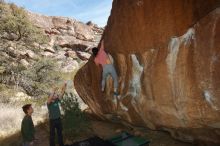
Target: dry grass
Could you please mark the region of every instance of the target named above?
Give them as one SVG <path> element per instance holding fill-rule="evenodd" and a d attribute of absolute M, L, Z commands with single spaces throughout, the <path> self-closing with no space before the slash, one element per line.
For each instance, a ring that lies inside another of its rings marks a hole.
<path fill-rule="evenodd" d="M 0 123 L 0 137 L 1 139 L 5 137 L 7 137 L 16 133 L 20 131 L 21 126 L 21 122 L 24 116 L 24 114 L 22 110 L 21 105 L 9 104 L 0 104 L 0 121 L 3 121 L 1 122 Z M 36 125 L 40 122 L 44 121 L 46 117 L 47 109 L 44 107 L 40 108 L 38 107 L 34 108 L 36 107 L 33 104 L 34 112 L 34 113 L 32 117 L 35 125 Z"/>

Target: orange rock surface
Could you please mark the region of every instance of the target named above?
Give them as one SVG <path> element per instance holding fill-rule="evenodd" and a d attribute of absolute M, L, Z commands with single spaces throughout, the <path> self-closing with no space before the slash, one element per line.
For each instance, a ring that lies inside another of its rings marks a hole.
<path fill-rule="evenodd" d="M 128 108 L 128 111 L 123 110 L 121 106 L 116 111 L 116 106 L 109 99 L 113 98 L 112 91 L 112 81 L 109 77 L 105 92 L 101 93 L 101 68 L 96 67 L 92 56 L 86 65 L 79 70 L 74 80 L 76 89 L 80 96 L 89 106 L 94 113 L 103 119 L 109 118 L 109 115 L 116 115 L 119 120 L 138 126 L 144 126 L 152 129 L 165 130 L 170 132 L 172 136 L 178 139 L 191 142 L 198 141 L 203 141 L 215 143 L 220 143 L 220 42 L 220 0 L 118 0 L 114 0 L 112 9 L 104 35 L 106 51 L 110 53 L 114 58 L 114 62 L 120 81 L 120 95 L 124 98 L 120 101 Z"/>

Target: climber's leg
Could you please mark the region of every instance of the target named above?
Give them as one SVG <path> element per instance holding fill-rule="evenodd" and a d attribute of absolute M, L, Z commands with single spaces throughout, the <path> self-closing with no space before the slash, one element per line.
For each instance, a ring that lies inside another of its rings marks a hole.
<path fill-rule="evenodd" d="M 111 72 L 110 73 L 113 79 L 114 83 L 114 94 L 118 94 L 117 89 L 118 91 L 118 77 L 115 69 L 113 65 L 111 65 Z"/>
<path fill-rule="evenodd" d="M 116 71 L 112 63 L 111 65 L 110 63 L 109 68 L 109 74 L 112 76 L 114 84 L 114 92 L 113 103 L 117 104 L 117 99 L 119 96 L 118 91 L 117 93 L 118 87 L 118 79 Z"/>
<path fill-rule="evenodd" d="M 102 78 L 101 87 L 102 93 L 104 91 L 105 87 L 106 79 L 108 75 L 108 66 L 106 65 L 104 66 L 103 67 Z"/>

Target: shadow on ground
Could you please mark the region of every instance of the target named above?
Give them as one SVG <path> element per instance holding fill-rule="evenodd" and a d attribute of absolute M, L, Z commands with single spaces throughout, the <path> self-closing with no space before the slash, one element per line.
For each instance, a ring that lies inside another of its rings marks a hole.
<path fill-rule="evenodd" d="M 37 146 L 47 146 L 49 145 L 48 140 L 49 137 L 48 132 L 48 128 L 46 123 L 42 123 L 40 124 L 35 127 L 36 131 Z M 3 139 L 0 139 L 0 146 L 22 146 L 22 139 L 20 131 L 10 136 Z"/>
<path fill-rule="evenodd" d="M 136 130 L 129 128 L 129 129 L 120 124 L 117 124 L 104 121 L 100 121 L 95 118 L 90 118 L 91 128 L 87 133 L 83 133 L 78 137 L 77 137 L 72 141 L 78 141 L 83 140 L 90 137 L 97 136 L 104 139 L 108 139 L 113 136 L 118 134 L 118 133 L 122 131 L 126 131 L 132 134 L 135 134 Z M 146 130 L 142 130 L 142 137 L 143 137 L 151 141 L 150 146 L 194 146 L 191 144 L 185 143 L 172 139 L 170 135 L 168 133 L 164 132 L 152 131 L 148 130 L 144 129 Z M 35 129 L 36 129 L 36 134 L 37 142 L 36 146 L 49 146 L 49 133 L 48 122 L 47 122 L 39 124 Z M 0 140 L 0 146 L 21 146 L 21 141 L 22 143 L 20 132 L 8 137 Z M 65 142 L 68 143 L 68 141 Z"/>

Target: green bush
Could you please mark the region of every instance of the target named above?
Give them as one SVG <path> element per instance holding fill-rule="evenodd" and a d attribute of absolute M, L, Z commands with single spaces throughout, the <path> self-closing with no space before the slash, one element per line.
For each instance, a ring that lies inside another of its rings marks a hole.
<path fill-rule="evenodd" d="M 63 100 L 61 101 L 61 105 L 64 112 L 63 121 L 63 131 L 64 135 L 68 140 L 72 140 L 77 137 L 81 135 L 80 134 L 87 132 L 89 128 L 89 122 L 84 112 L 83 113 L 79 107 L 79 104 L 77 99 L 76 96 L 71 93 L 65 93 L 64 96 Z"/>
<path fill-rule="evenodd" d="M 0 35 L 2 35 L 2 37 L 0 38 L 12 41 L 22 41 L 26 43 L 26 45 L 30 45 L 34 42 L 36 42 L 42 44 L 48 42 L 48 38 L 44 35 L 43 36 L 43 32 L 34 25 L 28 18 L 27 13 L 24 9 L 19 7 L 14 4 L 7 4 L 3 2 L 1 2 L 0 5 Z"/>
<path fill-rule="evenodd" d="M 42 58 L 44 59 L 41 59 L 35 63 L 28 69 L 23 71 L 22 73 L 23 79 L 20 85 L 23 87 L 23 88 L 29 95 L 34 96 L 41 96 L 47 94 L 49 89 L 51 89 L 51 86 L 58 84 L 62 79 L 62 75 L 58 69 L 57 69 L 58 67 L 57 62 L 52 59 L 46 58 Z"/>
<path fill-rule="evenodd" d="M 48 58 L 42 58 L 36 62 L 30 67 L 26 69 L 19 64 L 17 65 L 14 64 L 6 66 L 6 70 L 3 75 L 2 73 L 0 76 L 0 83 L 6 84 L 9 85 L 15 85 L 18 87 L 22 87 L 22 89 L 26 91 L 26 93 L 30 96 L 38 97 L 42 97 L 46 95 L 49 91 L 51 88 L 51 86 L 58 84 L 62 79 L 63 78 L 61 73 L 58 69 L 58 65 L 56 61 L 54 59 Z"/>

